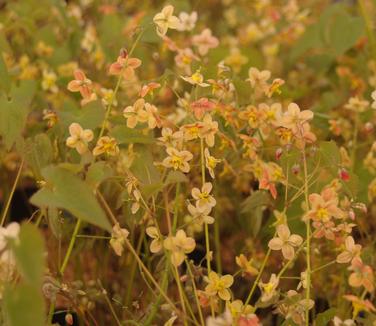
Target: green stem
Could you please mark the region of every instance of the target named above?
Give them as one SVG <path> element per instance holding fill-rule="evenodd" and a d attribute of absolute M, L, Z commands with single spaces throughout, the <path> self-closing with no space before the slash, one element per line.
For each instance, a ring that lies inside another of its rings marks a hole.
<path fill-rule="evenodd" d="M 6 220 L 7 215 L 10 207 L 11 202 L 15 192 L 19 179 L 21 175 L 24 163 L 24 159 L 22 159 L 21 163 L 19 168 L 14 182 L 10 193 L 4 209 L 2 214 L 0 226 L 1 227 L 3 226 Z"/>
<path fill-rule="evenodd" d="M 140 40 L 146 29 L 143 29 L 139 34 L 136 39 L 132 46 L 131 50 L 130 50 L 124 63 L 124 65 L 121 71 L 112 97 L 108 105 L 106 112 L 98 138 L 98 139 L 102 137 L 103 136 L 106 125 L 111 113 L 112 106 L 117 94 L 123 79 L 123 74 L 124 70 L 127 65 L 128 59 L 132 54 L 134 51 L 136 46 Z"/>
<path fill-rule="evenodd" d="M 253 284 L 249 294 L 245 302 L 244 307 L 246 307 L 249 303 L 259 282 L 262 274 L 265 268 L 266 264 L 271 252 L 271 249 L 269 248 L 265 256 L 258 274 Z"/>

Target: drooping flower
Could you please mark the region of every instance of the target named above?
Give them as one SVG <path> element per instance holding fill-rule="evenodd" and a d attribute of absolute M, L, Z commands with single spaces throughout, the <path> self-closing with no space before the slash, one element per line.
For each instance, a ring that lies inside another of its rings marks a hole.
<path fill-rule="evenodd" d="M 227 301 L 231 299 L 231 293 L 229 289 L 232 285 L 234 280 L 233 279 L 232 275 L 227 274 L 229 275 L 219 276 L 216 272 L 212 271 L 208 274 L 208 276 L 204 278 L 205 280 L 208 284 L 205 288 L 205 292 L 210 296 L 214 296 L 218 295 L 220 299 Z"/>
<path fill-rule="evenodd" d="M 188 162 L 193 158 L 193 156 L 190 152 L 185 150 L 181 151 L 178 150 L 172 147 L 170 147 L 166 149 L 166 151 L 169 156 L 164 159 L 162 163 L 165 167 L 172 168 L 175 170 L 180 170 L 185 173 L 187 173 L 190 171 L 190 167 Z"/>
<path fill-rule="evenodd" d="M 201 33 L 201 34 L 193 36 L 192 39 L 192 43 L 197 47 L 198 51 L 201 56 L 205 56 L 208 53 L 209 49 L 216 48 L 219 44 L 219 40 L 215 37 L 212 34 L 212 33 L 210 29 L 206 28 Z"/>
<path fill-rule="evenodd" d="M 268 245 L 270 249 L 275 250 L 282 250 L 283 257 L 289 260 L 293 259 L 295 255 L 294 247 L 298 247 L 302 244 L 303 240 L 301 236 L 294 234 L 291 235 L 291 233 L 287 225 L 281 224 L 277 226 L 277 233 L 278 237 L 276 237 L 270 240 Z"/>
<path fill-rule="evenodd" d="M 347 263 L 353 260 L 354 258 L 359 256 L 361 251 L 362 246 L 358 244 L 355 244 L 355 242 L 352 236 L 347 236 L 345 240 L 345 250 L 337 256 L 336 261 L 339 263 Z"/>
<path fill-rule="evenodd" d="M 167 33 L 168 29 L 176 29 L 179 27 L 180 23 L 179 18 L 173 15 L 174 7 L 170 5 L 169 5 L 165 7 L 164 7 L 161 12 L 156 14 L 153 19 L 153 21 L 156 26 L 157 34 L 162 37 L 163 36 Z"/>
<path fill-rule="evenodd" d="M 215 176 L 214 170 L 218 163 L 222 162 L 221 161 L 220 159 L 217 159 L 211 155 L 208 148 L 205 148 L 204 152 L 205 160 L 205 165 L 209 172 L 210 175 L 214 180 Z"/>
<path fill-rule="evenodd" d="M 147 235 L 153 239 L 150 245 L 150 251 L 153 253 L 157 253 L 162 250 L 163 242 L 161 238 L 157 228 L 154 226 L 149 226 L 151 227 L 147 227 L 146 230 Z"/>
<path fill-rule="evenodd" d="M 161 86 L 159 83 L 154 82 L 150 82 L 149 84 L 143 85 L 140 91 L 140 95 L 142 98 L 146 96 L 146 95 L 150 93 L 152 95 L 153 95 L 153 91 Z"/>
<path fill-rule="evenodd" d="M 184 230 L 178 230 L 175 236 L 170 236 L 165 239 L 163 243 L 165 249 L 171 251 L 171 261 L 174 266 L 178 266 L 181 265 L 185 258 L 185 255 L 193 251 L 196 245 L 195 241 L 192 237 L 187 237 Z"/>
<path fill-rule="evenodd" d="M 214 197 L 210 195 L 210 193 L 212 189 L 212 185 L 210 182 L 206 182 L 202 187 L 200 191 L 198 188 L 193 188 L 191 193 L 193 198 L 196 200 L 197 206 L 198 208 L 213 207 L 216 205 L 216 201 Z"/>
<path fill-rule="evenodd" d="M 209 84 L 204 82 L 204 78 L 202 74 L 201 75 L 200 70 L 197 70 L 195 73 L 190 76 L 181 76 L 182 79 L 187 82 L 193 85 L 203 87 L 207 87 L 211 85 Z"/>
<path fill-rule="evenodd" d="M 264 284 L 261 280 L 258 285 L 260 288 L 262 294 L 261 295 L 261 300 L 262 302 L 266 302 L 273 298 L 276 294 L 276 290 L 278 286 L 279 282 L 279 278 L 275 275 L 277 274 L 272 274 L 270 278 L 269 282 L 265 283 Z"/>
<path fill-rule="evenodd" d="M 252 259 L 248 260 L 244 254 L 241 254 L 235 258 L 236 263 L 242 270 L 243 275 L 247 274 L 252 275 L 252 276 L 257 275 L 258 271 L 252 264 Z"/>
<path fill-rule="evenodd" d="M 85 153 L 88 149 L 88 143 L 92 141 L 94 137 L 93 132 L 89 129 L 83 129 L 80 124 L 76 123 L 72 123 L 69 127 L 69 131 L 70 135 L 67 139 L 66 141 L 66 145 L 71 148 L 75 148 L 79 154 L 81 154 Z"/>
<path fill-rule="evenodd" d="M 125 241 L 129 234 L 129 232 L 127 229 L 123 228 L 120 227 L 119 223 L 116 223 L 113 227 L 111 235 L 110 244 L 111 246 L 114 250 L 117 255 L 120 256 L 122 255 L 124 249 L 124 245 Z"/>
<path fill-rule="evenodd" d="M 93 154 L 94 156 L 98 156 L 104 154 L 111 156 L 116 156 L 119 152 L 119 148 L 116 139 L 108 136 L 103 136 L 98 140 L 96 145 L 94 149 L 93 150 Z"/>

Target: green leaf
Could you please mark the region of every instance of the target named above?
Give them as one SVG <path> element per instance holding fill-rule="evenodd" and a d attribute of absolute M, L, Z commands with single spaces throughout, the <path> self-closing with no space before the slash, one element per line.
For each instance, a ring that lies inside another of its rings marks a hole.
<path fill-rule="evenodd" d="M 100 101 L 93 101 L 82 107 L 78 107 L 74 101 L 68 101 L 64 103 L 62 111 L 58 112 L 58 115 L 66 131 L 71 123 L 76 122 L 80 124 L 84 128 L 90 129 L 94 129 L 101 125 L 104 119 L 105 115 L 105 109 Z"/>
<path fill-rule="evenodd" d="M 106 179 L 112 176 L 113 172 L 111 168 L 104 161 L 100 161 L 93 164 L 89 167 L 86 177 L 86 182 L 93 188 L 91 189 L 96 189 L 100 184 L 102 182 Z"/>
<path fill-rule="evenodd" d="M 0 52 L 0 89 L 1 89 L 5 90 L 6 94 L 9 94 L 11 85 L 11 80 L 6 66 L 1 51 Z"/>
<path fill-rule="evenodd" d="M 243 201 L 241 205 L 240 216 L 240 223 L 246 228 L 255 236 L 257 235 L 260 230 L 262 222 L 263 213 L 266 206 L 270 205 L 271 201 L 270 196 L 267 192 L 263 191 L 255 191 L 247 198 Z"/>
<path fill-rule="evenodd" d="M 90 223 L 109 231 L 112 229 L 103 210 L 97 201 L 92 191 L 88 185 L 78 177 L 72 173 L 60 167 L 54 166 L 48 166 L 42 170 L 42 174 L 47 182 L 46 186 L 33 195 L 30 201 L 35 205 L 41 207 L 56 207 L 67 210 L 76 217 Z"/>
<path fill-rule="evenodd" d="M 32 138 L 26 139 L 25 145 L 23 151 L 25 153 L 25 157 L 26 161 L 33 171 L 34 175 L 39 179 L 41 179 L 41 169 L 51 163 L 53 158 L 53 148 L 51 142 L 49 138 L 46 134 L 40 134 Z"/>
<path fill-rule="evenodd" d="M 150 133 L 146 134 L 142 131 L 137 129 L 131 129 L 124 125 L 118 125 L 112 129 L 110 133 L 112 137 L 114 137 L 119 144 L 133 144 L 137 143 L 142 144 L 150 144 L 154 142 L 154 139 Z"/>
<path fill-rule="evenodd" d="M 183 183 L 188 182 L 188 180 L 187 176 L 183 173 L 179 171 L 173 171 L 173 170 L 168 173 L 168 174 L 165 181 L 165 185 L 179 183 Z"/>
<path fill-rule="evenodd" d="M 329 309 L 324 312 L 317 314 L 315 321 L 315 325 L 318 326 L 326 326 L 333 318 L 336 314 L 336 309 L 332 308 L 330 309 Z"/>
<path fill-rule="evenodd" d="M 19 87 L 11 89 L 10 98 L 8 98 L 3 94 L 0 98 L 0 134 L 3 138 L 7 149 L 11 149 L 10 148 L 21 134 L 25 125 L 30 103 L 34 95 L 36 88 L 35 82 L 31 81 L 22 81 Z"/>
<path fill-rule="evenodd" d="M 45 262 L 44 255 L 44 245 L 42 237 L 38 230 L 34 225 L 30 224 L 23 224 L 21 227 L 19 237 L 19 243 L 13 242 L 12 247 L 15 257 L 18 270 L 22 276 L 23 280 L 28 283 L 36 285 L 41 284 L 43 275 Z"/>
<path fill-rule="evenodd" d="M 7 287 L 4 293 L 4 313 L 7 326 L 22 326 L 31 325 L 40 326 L 45 325 L 45 310 L 44 301 L 41 290 L 30 284 L 20 284 L 15 288 Z"/>

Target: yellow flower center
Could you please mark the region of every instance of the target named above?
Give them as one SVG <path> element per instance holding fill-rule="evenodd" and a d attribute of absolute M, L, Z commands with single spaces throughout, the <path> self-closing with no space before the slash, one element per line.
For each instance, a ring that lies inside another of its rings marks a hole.
<path fill-rule="evenodd" d="M 194 82 L 198 84 L 203 82 L 203 77 L 199 72 L 195 72 L 191 77 Z"/>
<path fill-rule="evenodd" d="M 270 293 L 273 291 L 274 285 L 274 284 L 270 282 L 264 285 L 264 292 L 269 294 Z"/>
<path fill-rule="evenodd" d="M 175 169 L 179 168 L 179 166 L 181 166 L 183 162 L 183 159 L 181 157 L 174 155 L 173 154 L 171 161 Z"/>
<path fill-rule="evenodd" d="M 317 210 L 317 216 L 320 220 L 324 220 L 328 218 L 329 216 L 327 209 L 323 208 L 321 208 Z"/>

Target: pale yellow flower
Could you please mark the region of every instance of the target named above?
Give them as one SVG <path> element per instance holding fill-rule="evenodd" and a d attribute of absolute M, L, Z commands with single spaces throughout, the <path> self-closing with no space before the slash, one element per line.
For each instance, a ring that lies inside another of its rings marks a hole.
<path fill-rule="evenodd" d="M 193 188 L 191 192 L 192 196 L 196 201 L 196 206 L 199 208 L 203 208 L 208 207 L 212 208 L 216 205 L 216 201 L 214 197 L 210 195 L 210 193 L 212 189 L 212 183 L 208 182 L 207 182 L 202 186 L 201 190 L 197 188 Z"/>
<path fill-rule="evenodd" d="M 173 16 L 174 7 L 170 5 L 169 5 L 165 7 L 164 7 L 161 12 L 156 14 L 153 19 L 153 21 L 156 26 L 157 30 L 157 34 L 160 36 L 164 36 L 167 32 L 169 28 L 172 29 L 176 29 L 180 26 L 180 22 L 178 18 L 179 17 Z"/>
<path fill-rule="evenodd" d="M 162 250 L 162 247 L 163 243 L 157 228 L 153 226 L 149 226 L 151 227 L 147 227 L 146 230 L 147 235 L 153 239 L 150 245 L 150 251 L 153 253 L 157 253 Z"/>
<path fill-rule="evenodd" d="M 269 282 L 265 283 L 264 284 L 261 280 L 258 285 L 259 286 L 262 293 L 261 297 L 261 301 L 264 302 L 266 302 L 273 298 L 276 294 L 276 290 L 278 286 L 279 282 L 279 278 L 275 275 L 277 274 L 272 274 L 270 278 Z"/>
<path fill-rule="evenodd" d="M 94 149 L 93 150 L 93 154 L 94 156 L 98 156 L 102 154 L 106 154 L 110 156 L 114 156 L 118 155 L 119 151 L 119 148 L 115 139 L 111 137 L 107 136 L 102 136 L 98 141 Z"/>
<path fill-rule="evenodd" d="M 208 148 L 205 148 L 204 152 L 205 160 L 205 164 L 207 169 L 208 169 L 210 175 L 214 180 L 215 176 L 214 169 L 216 168 L 217 164 L 221 162 L 221 160 L 219 159 L 214 158 L 216 157 L 211 156 L 209 151 Z"/>
<path fill-rule="evenodd" d="M 67 139 L 66 141 L 66 145 L 71 148 L 75 148 L 79 154 L 81 154 L 85 153 L 88 149 L 88 143 L 93 140 L 94 136 L 92 131 L 89 129 L 83 129 L 80 124 L 76 123 L 72 123 L 69 127 L 69 131 L 70 135 Z"/>
<path fill-rule="evenodd" d="M 166 151 L 169 156 L 164 159 L 162 163 L 162 165 L 169 168 L 173 168 L 175 170 L 181 170 L 182 172 L 187 173 L 190 171 L 190 167 L 188 162 L 193 158 L 193 156 L 190 152 L 185 150 L 181 151 L 179 151 L 172 147 L 170 147 L 166 149 Z"/>
<path fill-rule="evenodd" d="M 182 79 L 190 84 L 202 87 L 207 87 L 211 85 L 209 84 L 204 82 L 204 78 L 202 74 L 201 75 L 200 70 L 197 70 L 193 75 L 189 76 L 181 76 Z"/>
<path fill-rule="evenodd" d="M 218 122 L 212 120 L 212 116 L 210 114 L 206 114 L 203 119 L 202 123 L 203 127 L 199 130 L 199 134 L 200 138 L 204 138 L 206 142 L 206 144 L 210 147 L 214 146 L 215 142 L 215 134 L 217 133 L 218 129 Z"/>
<path fill-rule="evenodd" d="M 194 221 L 200 224 L 205 223 L 210 224 L 214 223 L 214 218 L 210 216 L 209 216 L 211 209 L 211 207 L 210 206 L 200 207 L 194 206 L 190 204 L 189 204 L 187 208 Z"/>
<path fill-rule="evenodd" d="M 229 275 L 219 276 L 216 272 L 212 271 L 211 271 L 208 276 L 204 278 L 205 280 L 208 284 L 205 288 L 205 293 L 210 296 L 214 296 L 218 295 L 220 299 L 227 301 L 231 299 L 231 293 L 229 289 L 232 285 L 234 280 L 232 276 L 232 275 L 227 274 Z"/>
<path fill-rule="evenodd" d="M 193 251 L 196 245 L 195 241 L 192 237 L 187 237 L 184 230 L 178 230 L 175 236 L 170 236 L 164 240 L 163 244 L 165 249 L 171 251 L 171 261 L 174 266 L 178 266 L 181 265 L 185 258 L 185 255 Z"/>
<path fill-rule="evenodd" d="M 294 247 L 297 247 L 302 244 L 303 240 L 301 236 L 294 234 L 291 235 L 290 231 L 287 225 L 281 224 L 276 227 L 278 236 L 270 240 L 268 245 L 270 249 L 275 250 L 281 250 L 284 257 L 289 260 L 293 259 L 295 255 Z"/>
<path fill-rule="evenodd" d="M 336 261 L 339 263 L 346 263 L 350 262 L 353 258 L 360 256 L 362 246 L 358 244 L 355 244 L 355 242 L 352 236 L 347 236 L 345 240 L 345 250 L 337 256 Z"/>
<path fill-rule="evenodd" d="M 123 228 L 120 227 L 119 223 L 116 223 L 113 227 L 111 235 L 110 245 L 111 245 L 117 255 L 120 256 L 122 255 L 124 249 L 124 245 L 125 241 L 129 234 L 129 232 L 127 229 Z"/>
<path fill-rule="evenodd" d="M 127 120 L 127 126 L 128 128 L 132 128 L 136 127 L 137 123 L 147 121 L 148 117 L 148 116 L 145 110 L 145 101 L 143 98 L 139 98 L 133 105 L 134 106 L 127 106 L 123 111 L 123 115 Z"/>

